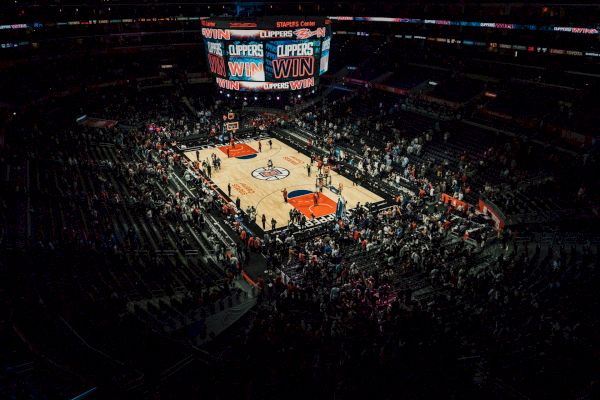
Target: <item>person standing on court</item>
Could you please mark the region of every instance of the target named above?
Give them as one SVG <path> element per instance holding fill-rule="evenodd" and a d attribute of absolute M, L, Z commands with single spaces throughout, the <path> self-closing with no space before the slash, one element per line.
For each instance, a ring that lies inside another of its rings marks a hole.
<path fill-rule="evenodd" d="M 310 164 L 307 164 L 306 166 L 308 177 L 312 176 L 311 175 L 311 168 Z"/>
<path fill-rule="evenodd" d="M 196 158 L 198 162 L 199 160 L 199 152 L 197 149 L 196 152 L 195 151 L 196 154 Z"/>
<path fill-rule="evenodd" d="M 318 192 L 316 192 L 313 194 L 313 198 L 314 206 L 318 206 L 319 195 Z"/>
<path fill-rule="evenodd" d="M 237 197 L 236 200 L 236 207 L 239 209 L 241 209 L 241 201 L 239 197 Z"/>
<path fill-rule="evenodd" d="M 288 193 L 286 188 L 285 187 L 282 191 L 284 202 L 287 203 L 288 201 Z"/>
<path fill-rule="evenodd" d="M 275 230 L 276 228 L 276 226 L 277 222 L 275 218 L 272 218 L 271 221 L 272 230 Z"/>
<path fill-rule="evenodd" d="M 212 170 L 211 166 L 208 162 L 207 164 L 207 168 L 206 166 L 208 177 L 211 178 L 211 174 Z"/>
<path fill-rule="evenodd" d="M 234 135 L 231 135 L 230 142 L 230 144 L 231 148 L 235 148 L 235 140 L 233 136 Z"/>
<path fill-rule="evenodd" d="M 269 138 L 268 143 L 270 147 L 271 150 L 272 148 L 272 140 L 270 139 Z"/>
<path fill-rule="evenodd" d="M 262 214 L 262 220 L 261 218 L 262 223 L 262 227 L 264 231 L 266 227 L 266 218 L 265 214 Z"/>
<path fill-rule="evenodd" d="M 262 152 L 262 142 L 260 141 L 258 141 L 258 148 L 259 152 Z"/>
<path fill-rule="evenodd" d="M 231 186 L 229 182 L 227 186 L 228 192 L 228 196 L 231 197 Z"/>

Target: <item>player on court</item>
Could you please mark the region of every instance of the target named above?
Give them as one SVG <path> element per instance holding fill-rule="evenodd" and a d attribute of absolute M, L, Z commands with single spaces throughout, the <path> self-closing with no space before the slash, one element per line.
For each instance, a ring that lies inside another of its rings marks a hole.
<path fill-rule="evenodd" d="M 273 163 L 271 159 L 269 159 L 267 163 L 267 168 L 268 170 L 272 170 L 273 168 Z"/>

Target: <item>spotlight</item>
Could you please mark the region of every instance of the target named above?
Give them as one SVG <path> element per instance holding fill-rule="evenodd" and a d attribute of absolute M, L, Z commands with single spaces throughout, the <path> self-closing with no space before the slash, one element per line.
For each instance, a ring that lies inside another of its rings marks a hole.
<path fill-rule="evenodd" d="M 254 96 L 254 100 L 257 100 L 259 98 L 256 96 Z"/>
<path fill-rule="evenodd" d="M 302 97 L 301 94 L 297 94 L 299 95 L 296 97 L 301 98 Z"/>
<path fill-rule="evenodd" d="M 279 100 L 280 100 L 280 96 L 277 96 L 276 99 Z"/>
<path fill-rule="evenodd" d="M 227 97 L 229 98 L 230 97 L 230 93 L 227 93 Z"/>

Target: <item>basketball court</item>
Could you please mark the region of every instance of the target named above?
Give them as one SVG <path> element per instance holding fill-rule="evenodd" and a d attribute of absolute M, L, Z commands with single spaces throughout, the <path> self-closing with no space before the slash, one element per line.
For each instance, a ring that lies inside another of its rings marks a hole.
<path fill-rule="evenodd" d="M 341 183 L 342 196 L 346 201 L 346 209 L 354 209 L 357 203 L 377 203 L 385 199 L 360 186 L 355 186 L 351 180 L 331 170 L 331 184 L 324 186 L 322 192 L 315 198 L 318 171 L 315 163 L 311 167 L 311 174 L 310 178 L 306 167 L 310 162 L 310 158 L 276 139 L 272 139 L 272 148 L 268 145 L 268 138 L 260 141 L 263 151 L 259 151 L 259 141 L 255 140 L 236 143 L 233 147 L 227 145 L 198 149 L 200 161 L 205 160 L 212 164 L 211 154 L 216 154 L 221 160 L 221 170 L 212 169 L 212 180 L 227 196 L 229 183 L 231 187 L 231 201 L 235 202 L 239 197 L 242 211 L 251 206 L 255 206 L 257 214 L 256 222 L 261 226 L 261 218 L 264 213 L 267 220 L 266 230 L 270 230 L 272 217 L 277 221 L 277 229 L 288 224 L 290 209 L 295 208 L 309 219 L 330 215 L 335 213 L 339 195 L 329 188 L 338 189 Z M 185 152 L 187 158 L 196 162 L 196 148 Z M 284 201 L 283 189 L 287 190 L 288 202 Z M 268 167 L 268 160 L 272 161 L 272 168 Z"/>

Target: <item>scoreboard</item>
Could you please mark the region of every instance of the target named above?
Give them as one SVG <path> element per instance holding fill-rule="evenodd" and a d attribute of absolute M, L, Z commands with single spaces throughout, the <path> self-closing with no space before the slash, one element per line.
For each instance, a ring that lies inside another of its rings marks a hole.
<path fill-rule="evenodd" d="M 222 89 L 241 91 L 278 91 L 307 89 L 317 86 L 319 76 L 327 72 L 329 63 L 329 51 L 331 40 L 331 24 L 328 19 L 319 17 L 312 18 L 283 17 L 247 20 L 231 19 L 202 19 L 202 32 L 209 69 L 215 77 L 217 85 Z"/>

